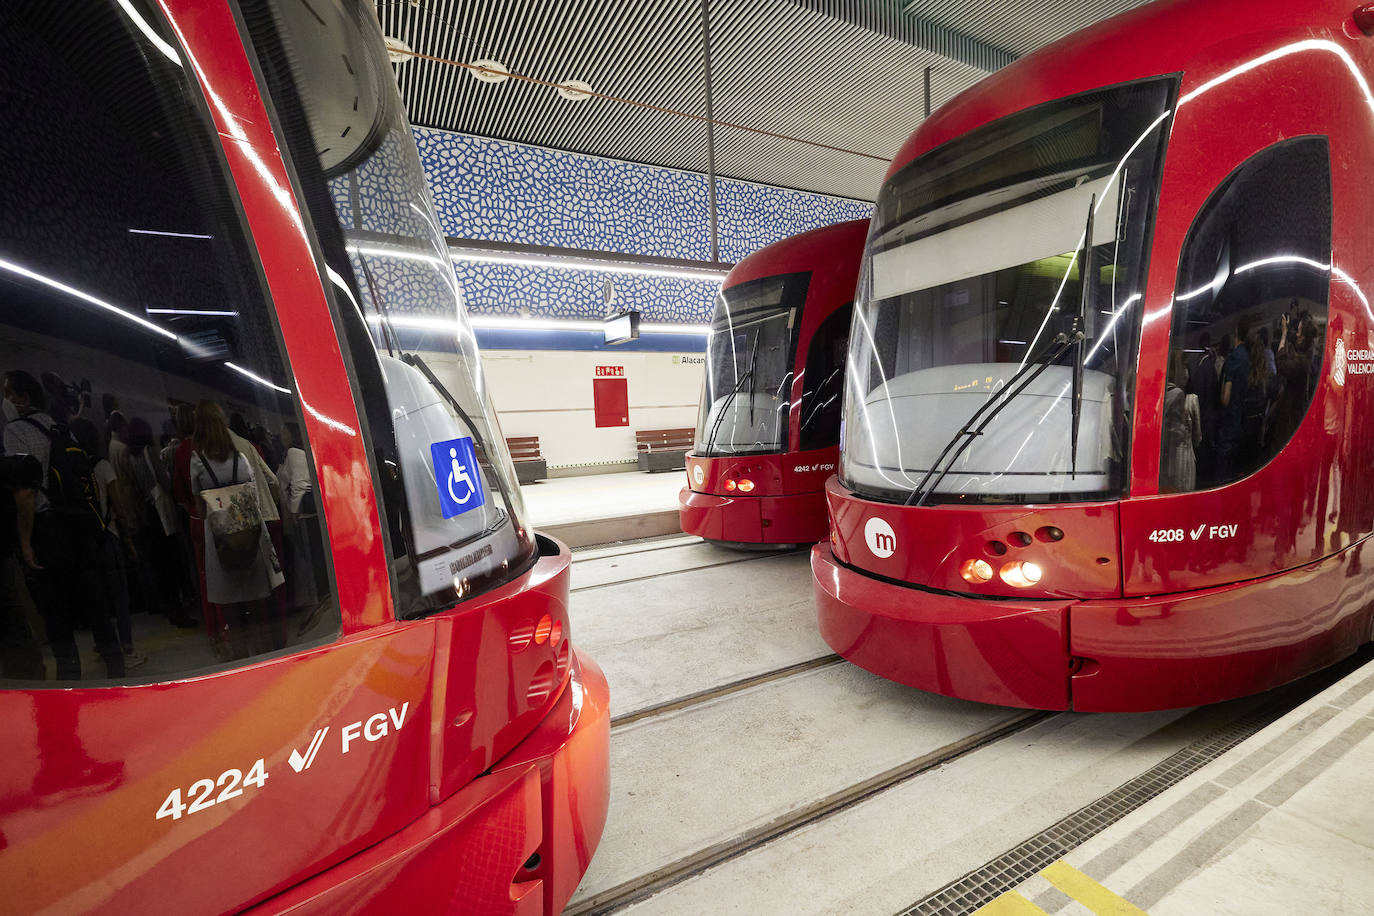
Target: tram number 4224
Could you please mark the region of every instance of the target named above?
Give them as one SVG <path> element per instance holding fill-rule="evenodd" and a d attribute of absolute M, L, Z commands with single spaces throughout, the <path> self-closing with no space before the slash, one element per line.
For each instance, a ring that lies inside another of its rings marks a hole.
<path fill-rule="evenodd" d="M 1239 524 L 1219 525 L 1211 525 L 1204 523 L 1194 529 L 1188 530 L 1181 528 L 1166 528 L 1156 529 L 1149 534 L 1148 540 L 1159 543 L 1206 540 L 1232 539 L 1238 532 Z"/>
<path fill-rule="evenodd" d="M 246 773 L 236 768 L 227 769 L 215 780 L 207 778 L 195 781 L 186 793 L 189 804 L 183 800 L 182 790 L 178 788 L 172 790 L 163 802 L 156 815 L 156 819 L 170 818 L 177 821 L 185 814 L 193 814 L 243 794 L 244 788 L 253 787 L 262 788 L 268 777 L 264 759 L 259 758 Z M 220 791 L 214 794 L 217 787 Z"/>

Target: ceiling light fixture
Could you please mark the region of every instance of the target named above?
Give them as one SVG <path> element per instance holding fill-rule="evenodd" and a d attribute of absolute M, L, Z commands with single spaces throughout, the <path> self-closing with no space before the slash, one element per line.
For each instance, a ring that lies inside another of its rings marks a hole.
<path fill-rule="evenodd" d="M 557 85 L 556 90 L 559 97 L 568 101 L 579 102 L 586 101 L 592 98 L 593 92 L 591 85 L 584 81 L 578 80 L 564 80 Z"/>
<path fill-rule="evenodd" d="M 476 329 L 525 331 L 580 331 L 600 333 L 604 332 L 604 322 L 600 320 L 583 319 L 532 318 L 498 315 L 470 315 L 468 319 L 470 326 Z M 398 329 L 432 331 L 458 331 L 460 327 L 456 320 L 430 316 L 393 316 L 388 319 L 390 326 Z M 709 325 L 698 325 L 664 323 L 641 325 L 641 334 L 705 335 L 709 332 Z M 370 324 L 381 325 L 384 319 L 376 315 L 369 315 L 367 320 Z"/>
<path fill-rule="evenodd" d="M 389 60 L 392 64 L 399 64 L 411 60 L 414 56 L 413 50 L 409 44 L 403 40 L 392 36 L 386 36 L 384 40 Z"/>
<path fill-rule="evenodd" d="M 498 84 L 508 80 L 510 72 L 508 67 L 499 61 L 484 58 L 472 61 L 471 67 L 468 71 L 473 78 L 483 83 Z"/>
<path fill-rule="evenodd" d="M 624 264 L 588 259 L 526 256 L 501 252 L 476 252 L 450 250 L 450 257 L 456 262 L 500 263 L 534 267 L 559 268 L 598 272 L 671 277 L 712 282 L 722 282 L 728 272 L 725 268 L 718 271 L 696 268 Z"/>

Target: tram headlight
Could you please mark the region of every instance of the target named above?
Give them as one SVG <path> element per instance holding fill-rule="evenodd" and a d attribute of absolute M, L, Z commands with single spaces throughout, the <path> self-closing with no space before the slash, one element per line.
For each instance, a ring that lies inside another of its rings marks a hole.
<path fill-rule="evenodd" d="M 1005 583 L 1015 588 L 1028 588 L 1038 584 L 1042 577 L 1043 572 L 1040 566 L 1034 562 L 1017 560 L 1006 564 L 1000 569 L 1000 576 Z"/>
<path fill-rule="evenodd" d="M 724 487 L 728 492 L 732 492 L 736 490 L 737 484 L 735 480 L 731 479 L 727 479 L 725 482 Z"/>
<path fill-rule="evenodd" d="M 755 486 L 752 480 L 747 478 L 741 478 L 738 482 L 738 488 L 740 492 L 745 493 L 751 492 Z"/>
<path fill-rule="evenodd" d="M 964 563 L 961 569 L 961 575 L 968 582 L 972 584 L 982 584 L 988 582 L 993 576 L 993 569 L 987 561 L 980 559 L 970 559 Z"/>

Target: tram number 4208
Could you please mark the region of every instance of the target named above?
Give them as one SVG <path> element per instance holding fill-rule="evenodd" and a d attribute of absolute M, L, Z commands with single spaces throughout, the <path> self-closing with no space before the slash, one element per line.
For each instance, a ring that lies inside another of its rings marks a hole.
<path fill-rule="evenodd" d="M 246 773 L 236 768 L 227 769 L 215 780 L 207 778 L 196 781 L 185 794 L 190 804 L 183 800 L 182 790 L 178 788 L 172 790 L 157 811 L 156 819 L 170 818 L 177 821 L 184 815 L 196 813 L 241 795 L 247 787 L 263 787 L 268 777 L 264 759 L 259 758 Z"/>
<path fill-rule="evenodd" d="M 1191 531 L 1181 528 L 1162 528 L 1153 530 L 1148 536 L 1148 540 L 1159 543 L 1176 542 L 1181 542 L 1186 540 L 1197 541 L 1201 539 L 1209 540 L 1233 538 L 1237 533 L 1239 526 L 1235 524 L 1223 525 L 1211 525 L 1204 523 Z"/>

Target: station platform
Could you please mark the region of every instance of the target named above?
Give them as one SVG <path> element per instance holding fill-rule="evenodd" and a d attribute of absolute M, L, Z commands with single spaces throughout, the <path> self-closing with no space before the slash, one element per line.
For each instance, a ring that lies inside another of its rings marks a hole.
<path fill-rule="evenodd" d="M 1119 916 L 1193 916 L 1254 916 L 1258 914 L 1366 914 L 1374 911 L 1374 805 L 1369 803 L 1369 774 L 1374 771 L 1374 662 L 1369 662 L 1039 871 L 1029 879 L 975 911 L 980 916 L 1109 913 Z M 1122 787 L 1127 793 L 1149 791 L 1152 773 Z"/>
<path fill-rule="evenodd" d="M 520 487 L 535 529 L 560 540 L 574 548 L 679 533 L 678 494 L 687 481 L 683 470 L 650 473 L 633 470 L 607 474 L 548 479 Z"/>

